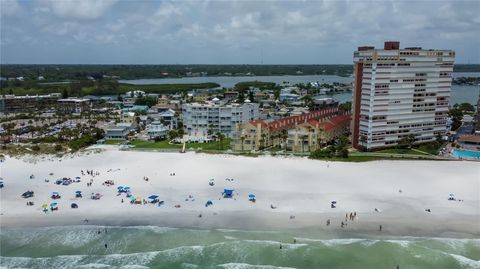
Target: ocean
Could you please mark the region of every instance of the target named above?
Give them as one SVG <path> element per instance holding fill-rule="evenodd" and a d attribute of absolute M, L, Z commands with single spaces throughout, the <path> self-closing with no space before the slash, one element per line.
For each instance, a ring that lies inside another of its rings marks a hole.
<path fill-rule="evenodd" d="M 170 268 L 336 268 L 361 269 L 368 268 L 386 268 L 431 269 L 480 268 L 480 239 L 459 239 L 404 237 L 385 237 L 361 236 L 345 233 L 333 235 L 313 230 L 261 231 L 251 231 L 216 229 L 203 230 L 149 226 L 113 227 L 87 225 L 38 228 L 2 229 L 0 233 L 0 268 Z"/>

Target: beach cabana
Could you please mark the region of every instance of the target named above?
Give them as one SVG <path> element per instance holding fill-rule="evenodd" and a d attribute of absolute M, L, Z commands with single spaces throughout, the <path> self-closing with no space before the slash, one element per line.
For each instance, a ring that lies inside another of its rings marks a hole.
<path fill-rule="evenodd" d="M 74 209 L 78 208 L 78 205 L 76 203 L 72 203 L 71 206 L 72 209 Z"/>
<path fill-rule="evenodd" d="M 60 199 L 61 197 L 59 193 L 57 192 L 52 192 L 51 198 L 54 199 Z"/>
<path fill-rule="evenodd" d="M 151 203 L 155 203 L 158 202 L 158 197 L 160 196 L 156 195 L 152 195 L 147 198 L 152 200 Z"/>
<path fill-rule="evenodd" d="M 232 198 L 233 196 L 233 191 L 235 190 L 231 189 L 224 189 L 223 196 L 225 198 Z"/>
<path fill-rule="evenodd" d="M 205 207 L 212 206 L 213 204 L 214 203 L 210 200 L 208 200 L 205 205 Z"/>

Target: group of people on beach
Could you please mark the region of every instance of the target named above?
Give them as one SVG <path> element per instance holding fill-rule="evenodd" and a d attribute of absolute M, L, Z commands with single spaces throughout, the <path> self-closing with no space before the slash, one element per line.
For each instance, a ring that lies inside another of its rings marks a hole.
<path fill-rule="evenodd" d="M 346 213 L 345 218 L 345 220 L 343 221 L 341 221 L 340 227 L 343 228 L 347 226 L 348 220 L 353 221 L 354 221 L 357 215 L 357 213 L 355 212 L 349 212 L 351 213 Z M 327 225 L 328 227 L 329 223 L 328 221 Z"/>
<path fill-rule="evenodd" d="M 93 177 L 101 175 L 100 174 L 100 172 L 98 171 L 90 170 L 86 170 L 87 175 L 89 175 Z M 81 171 L 82 176 L 86 175 L 85 174 L 83 170 L 81 170 Z"/>

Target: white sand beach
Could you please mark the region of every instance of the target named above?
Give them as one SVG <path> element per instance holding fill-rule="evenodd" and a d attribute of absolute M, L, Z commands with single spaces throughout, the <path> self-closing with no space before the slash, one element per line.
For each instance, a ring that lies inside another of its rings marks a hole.
<path fill-rule="evenodd" d="M 265 230 L 286 228 L 321 229 L 334 232 L 379 233 L 379 225 L 383 225 L 381 233 L 390 235 L 480 237 L 480 163 L 463 161 L 378 161 L 363 163 L 333 162 L 310 160 L 301 158 L 261 157 L 254 158 L 220 155 L 140 152 L 109 149 L 101 153 L 59 158 L 50 157 L 33 162 L 27 158 L 16 159 L 8 157 L 0 166 L 0 175 L 4 180 L 5 187 L 0 190 L 0 227 L 29 227 L 85 224 L 84 220 L 88 218 L 88 225 L 153 225 L 173 227 L 186 227 Z M 124 194 L 118 196 L 117 186 L 129 186 L 133 195 L 145 198 L 155 193 L 164 203 L 161 207 L 153 204 L 137 205 L 131 204 Z M 81 183 L 73 183 L 68 186 L 57 185 L 53 182 L 59 178 L 81 176 Z M 43 213 L 41 205 L 58 202 L 59 211 Z M 355 221 L 347 220 L 347 227 L 341 228 L 340 224 L 350 212 L 357 212 Z M 233 199 L 223 198 L 221 194 L 225 188 L 234 189 Z M 20 196 L 29 189 L 35 192 L 34 198 L 25 199 Z M 100 176 L 81 175 L 81 170 L 99 171 Z M 90 199 L 91 192 L 103 195 L 99 201 Z M 49 197 L 55 191 L 60 193 L 61 199 L 53 200 Z M 114 180 L 115 186 L 101 185 L 106 180 Z M 248 200 L 248 194 L 256 194 L 255 204 Z M 77 190 L 82 191 L 84 198 L 74 198 Z M 448 201 L 449 193 L 454 194 L 456 201 Z M 78 203 L 79 209 L 70 208 L 71 203 Z M 207 200 L 213 201 L 213 206 L 205 207 Z M 337 208 L 331 208 L 331 201 L 336 201 Z M 27 201 L 33 201 L 35 206 L 26 206 Z M 214 179 L 215 185 L 209 186 L 209 179 Z M 327 227 L 326 222 L 329 218 L 332 224 Z M 92 187 L 86 186 L 93 179 Z M 148 182 L 142 179 L 147 176 Z"/>

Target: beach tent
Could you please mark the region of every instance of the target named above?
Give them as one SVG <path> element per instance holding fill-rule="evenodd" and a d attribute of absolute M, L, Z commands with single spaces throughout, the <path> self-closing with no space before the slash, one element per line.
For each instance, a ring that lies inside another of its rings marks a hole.
<path fill-rule="evenodd" d="M 235 190 L 229 189 L 224 189 L 223 196 L 224 194 L 224 198 L 232 198 L 233 196 L 233 191 Z"/>
<path fill-rule="evenodd" d="M 213 202 L 210 200 L 208 200 L 205 205 L 205 207 L 207 207 L 213 205 Z"/>
<path fill-rule="evenodd" d="M 73 209 L 78 208 L 78 205 L 76 203 L 72 203 L 71 206 L 71 208 L 75 208 Z"/>
<path fill-rule="evenodd" d="M 156 199 L 160 196 L 156 195 L 152 195 L 147 198 L 149 199 Z"/>

